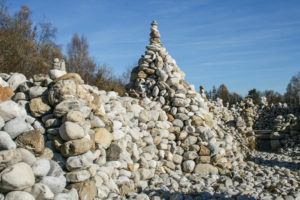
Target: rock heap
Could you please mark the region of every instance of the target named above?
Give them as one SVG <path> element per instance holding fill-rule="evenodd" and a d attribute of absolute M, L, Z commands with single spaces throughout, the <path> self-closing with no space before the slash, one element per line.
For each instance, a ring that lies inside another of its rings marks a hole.
<path fill-rule="evenodd" d="M 147 50 L 138 63 L 139 65 L 132 70 L 128 93 L 134 97 L 147 98 L 159 102 L 167 113 L 168 119 L 173 125 L 169 130 L 175 137 L 176 145 L 187 151 L 183 157 L 183 169 L 187 172 L 193 172 L 195 168 L 189 166 L 207 166 L 206 164 L 212 164 L 226 166 L 231 169 L 231 158 L 243 160 L 242 155 L 241 145 L 232 138 L 240 136 L 235 129 L 230 129 L 224 122 L 228 121 L 233 117 L 229 110 L 224 107 L 220 104 L 214 105 L 207 101 L 203 87 L 201 94 L 197 93 L 193 85 L 189 85 L 184 79 L 185 75 L 176 64 L 176 62 L 167 52 L 160 41 L 160 34 L 158 30 L 156 21 L 153 21 L 150 36 L 150 45 L 146 46 Z M 223 114 L 227 116 L 217 116 Z"/>

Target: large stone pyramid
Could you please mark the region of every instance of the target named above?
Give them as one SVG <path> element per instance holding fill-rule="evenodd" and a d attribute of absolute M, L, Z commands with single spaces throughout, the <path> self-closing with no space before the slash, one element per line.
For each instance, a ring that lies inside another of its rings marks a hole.
<path fill-rule="evenodd" d="M 138 66 L 133 69 L 131 76 L 131 81 L 129 85 L 130 90 L 129 93 L 131 96 L 140 97 L 148 97 L 152 100 L 156 100 L 160 102 L 164 105 L 171 105 L 178 106 L 187 105 L 190 103 L 189 100 L 183 100 L 183 97 L 192 97 L 196 95 L 195 92 L 194 87 L 189 85 L 184 81 L 185 75 L 179 68 L 176 64 L 176 62 L 168 53 L 160 41 L 160 34 L 158 30 L 156 20 L 151 25 L 150 44 L 146 46 L 147 49 L 145 53 L 140 59 L 138 63 Z"/>

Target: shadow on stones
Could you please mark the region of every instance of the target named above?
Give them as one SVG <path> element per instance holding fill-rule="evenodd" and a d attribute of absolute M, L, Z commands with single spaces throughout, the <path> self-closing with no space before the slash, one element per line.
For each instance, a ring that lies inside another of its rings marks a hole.
<path fill-rule="evenodd" d="M 291 170 L 295 171 L 296 170 L 300 170 L 300 163 L 289 162 L 276 160 L 276 159 L 267 160 L 262 158 L 249 158 L 249 161 L 251 161 L 257 164 L 270 167 L 274 167 L 277 166 L 281 168 L 284 167 Z"/>
<path fill-rule="evenodd" d="M 226 197 L 226 195 L 225 194 L 215 193 L 213 195 L 208 192 L 200 192 L 184 194 L 177 192 L 172 193 L 172 192 L 159 189 L 157 190 L 150 190 L 142 191 L 150 197 L 150 199 L 155 199 L 155 197 L 159 197 L 162 200 L 259 200 L 255 198 L 248 195 L 235 195 L 231 197 Z"/>

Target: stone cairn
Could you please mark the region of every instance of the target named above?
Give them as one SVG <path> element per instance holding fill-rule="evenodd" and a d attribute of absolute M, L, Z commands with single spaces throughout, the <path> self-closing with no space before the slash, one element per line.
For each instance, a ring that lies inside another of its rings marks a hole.
<path fill-rule="evenodd" d="M 183 159 L 184 163 L 194 163 L 191 165 L 199 164 L 218 163 L 221 165 L 231 167 L 231 161 L 229 161 L 229 155 L 234 155 L 233 151 L 237 151 L 237 146 L 232 144 L 233 139 L 233 135 L 239 135 L 234 133 L 228 134 L 224 123 L 217 123 L 217 116 L 212 111 L 216 109 L 215 113 L 219 113 L 220 109 L 226 110 L 228 116 L 230 115 L 228 110 L 220 104 L 215 108 L 206 99 L 203 86 L 201 89 L 200 94 L 196 92 L 194 86 L 187 83 L 184 79 L 185 75 L 176 64 L 176 62 L 168 53 L 160 41 L 160 34 L 158 30 L 156 20 L 151 24 L 150 45 L 146 46 L 147 50 L 138 63 L 139 65 L 132 70 L 130 84 L 127 86 L 129 95 L 134 97 L 145 98 L 159 102 L 167 113 L 168 119 L 173 125 L 169 130 L 174 135 L 177 145 L 181 147 L 193 156 L 185 156 Z M 190 172 L 192 172 L 194 167 L 191 167 Z"/>

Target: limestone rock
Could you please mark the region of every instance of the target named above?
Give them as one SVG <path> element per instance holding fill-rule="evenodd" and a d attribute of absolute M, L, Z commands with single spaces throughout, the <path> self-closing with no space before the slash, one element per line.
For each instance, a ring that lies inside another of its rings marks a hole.
<path fill-rule="evenodd" d="M 95 143 L 101 144 L 103 148 L 107 149 L 110 145 L 113 139 L 113 135 L 104 128 L 99 128 L 95 130 L 95 136 L 94 134 Z"/>
<path fill-rule="evenodd" d="M 91 141 L 88 139 L 84 138 L 82 139 L 74 140 L 66 142 L 61 146 L 61 152 L 64 157 L 76 156 L 79 155 L 83 154 L 87 152 L 91 149 Z"/>
<path fill-rule="evenodd" d="M 35 98 L 30 100 L 29 106 L 31 114 L 35 117 L 40 117 L 44 115 L 49 113 L 51 111 L 51 107 L 48 105 L 48 101 L 47 97 L 43 96 L 44 97 Z"/>
<path fill-rule="evenodd" d="M 10 100 L 0 103 L 0 115 L 1 117 L 5 122 L 15 118 L 18 117 L 24 117 L 25 119 L 26 114 L 26 110 L 13 101 Z"/>
<path fill-rule="evenodd" d="M 67 182 L 72 183 L 76 183 L 84 181 L 90 178 L 90 173 L 86 170 L 81 170 L 79 171 L 73 171 L 66 174 L 66 178 Z"/>
<path fill-rule="evenodd" d="M 76 189 L 78 192 L 79 198 L 82 200 L 93 200 L 95 197 L 97 193 L 97 190 L 95 182 L 90 180 L 85 181 L 80 183 L 71 184 L 71 187 Z"/>
<path fill-rule="evenodd" d="M 16 149 L 16 145 L 14 141 L 12 139 L 9 134 L 3 131 L 0 131 L 0 150 L 9 150 Z"/>
<path fill-rule="evenodd" d="M 68 112 L 72 110 L 75 111 L 80 111 L 80 105 L 78 101 L 79 100 L 68 99 L 66 100 L 65 100 L 61 102 L 57 105 L 56 106 L 54 110 L 53 114 L 58 117 L 61 117 L 68 113 Z"/>
<path fill-rule="evenodd" d="M 7 82 L 10 86 L 12 89 L 13 90 L 15 91 L 19 86 L 20 85 L 25 82 L 26 82 L 26 77 L 22 74 L 18 73 L 14 73 L 8 80 Z"/>
<path fill-rule="evenodd" d="M 68 73 L 54 80 L 55 83 L 61 80 L 70 80 L 68 79 L 75 81 L 76 84 L 83 84 L 84 82 L 78 74 L 74 73 Z"/>
<path fill-rule="evenodd" d="M 66 74 L 66 71 L 59 70 L 57 69 L 53 69 L 49 71 L 50 78 L 54 80 L 61 77 Z"/>
<path fill-rule="evenodd" d="M 21 134 L 25 132 L 33 129 L 28 123 L 27 124 L 23 118 L 16 117 L 18 118 L 13 119 L 6 123 L 4 127 L 4 131 L 8 133 L 13 139 L 20 135 Z"/>
<path fill-rule="evenodd" d="M 47 92 L 47 87 L 35 86 L 33 88 L 32 86 L 29 90 L 29 95 L 30 99 L 31 99 L 47 95 L 48 91 Z"/>
<path fill-rule="evenodd" d="M 65 193 L 60 193 L 56 195 L 55 196 L 54 200 L 77 200 L 79 199 L 78 194 L 76 190 L 77 189 L 71 189 L 71 190 Z"/>
<path fill-rule="evenodd" d="M 215 167 L 209 164 L 197 164 L 195 168 L 195 173 L 198 174 L 206 175 L 213 174 L 218 174 L 218 168 Z"/>
<path fill-rule="evenodd" d="M 93 153 L 90 151 L 87 152 L 87 153 L 77 156 L 73 156 L 68 158 L 66 162 L 66 168 L 70 171 L 84 169 L 92 165 L 93 163 L 94 158 L 95 160 Z"/>
<path fill-rule="evenodd" d="M 21 161 L 22 159 L 22 155 L 18 152 L 20 151 L 14 150 L 7 150 L 5 151 L 0 151 L 0 170 L 4 169 L 5 168 Z"/>
<path fill-rule="evenodd" d="M 3 170 L 0 174 L 0 190 L 6 191 L 13 190 L 22 190 L 28 187 L 31 187 L 35 182 L 35 178 L 31 168 L 29 165 L 23 162 L 21 162 L 13 165 Z"/>
<path fill-rule="evenodd" d="M 41 183 L 37 183 L 33 185 L 30 192 L 34 197 L 34 198 L 38 200 L 41 199 L 41 200 L 44 199 L 52 199 L 54 198 L 54 194 L 53 193 L 47 185 Z"/>
<path fill-rule="evenodd" d="M 14 192 L 10 192 L 6 195 L 5 200 L 35 200 L 35 199 L 30 193 L 23 191 L 12 191 Z"/>
<path fill-rule="evenodd" d="M 40 183 L 47 185 L 51 191 L 55 194 L 61 193 L 64 189 L 66 185 L 66 178 L 62 175 L 57 177 L 51 176 L 45 176 L 41 179 Z"/>
<path fill-rule="evenodd" d="M 39 177 L 46 176 L 48 173 L 50 169 L 50 164 L 49 160 L 43 159 L 38 159 L 34 164 L 33 162 L 32 168 L 34 175 Z"/>
<path fill-rule="evenodd" d="M 5 101 L 10 100 L 11 98 L 14 94 L 13 90 L 9 87 L 2 87 L 0 84 L 0 103 L 4 102 Z"/>
<path fill-rule="evenodd" d="M 44 138 L 40 132 L 39 130 L 31 130 L 33 131 L 26 132 L 19 136 L 18 137 L 16 140 L 17 145 L 30 151 L 37 155 L 43 154 L 45 146 L 44 142 Z"/>
<path fill-rule="evenodd" d="M 84 137 L 85 135 L 83 128 L 76 123 L 70 122 L 68 121 L 63 124 L 62 125 L 59 129 L 60 137 L 66 141 L 80 139 Z"/>

